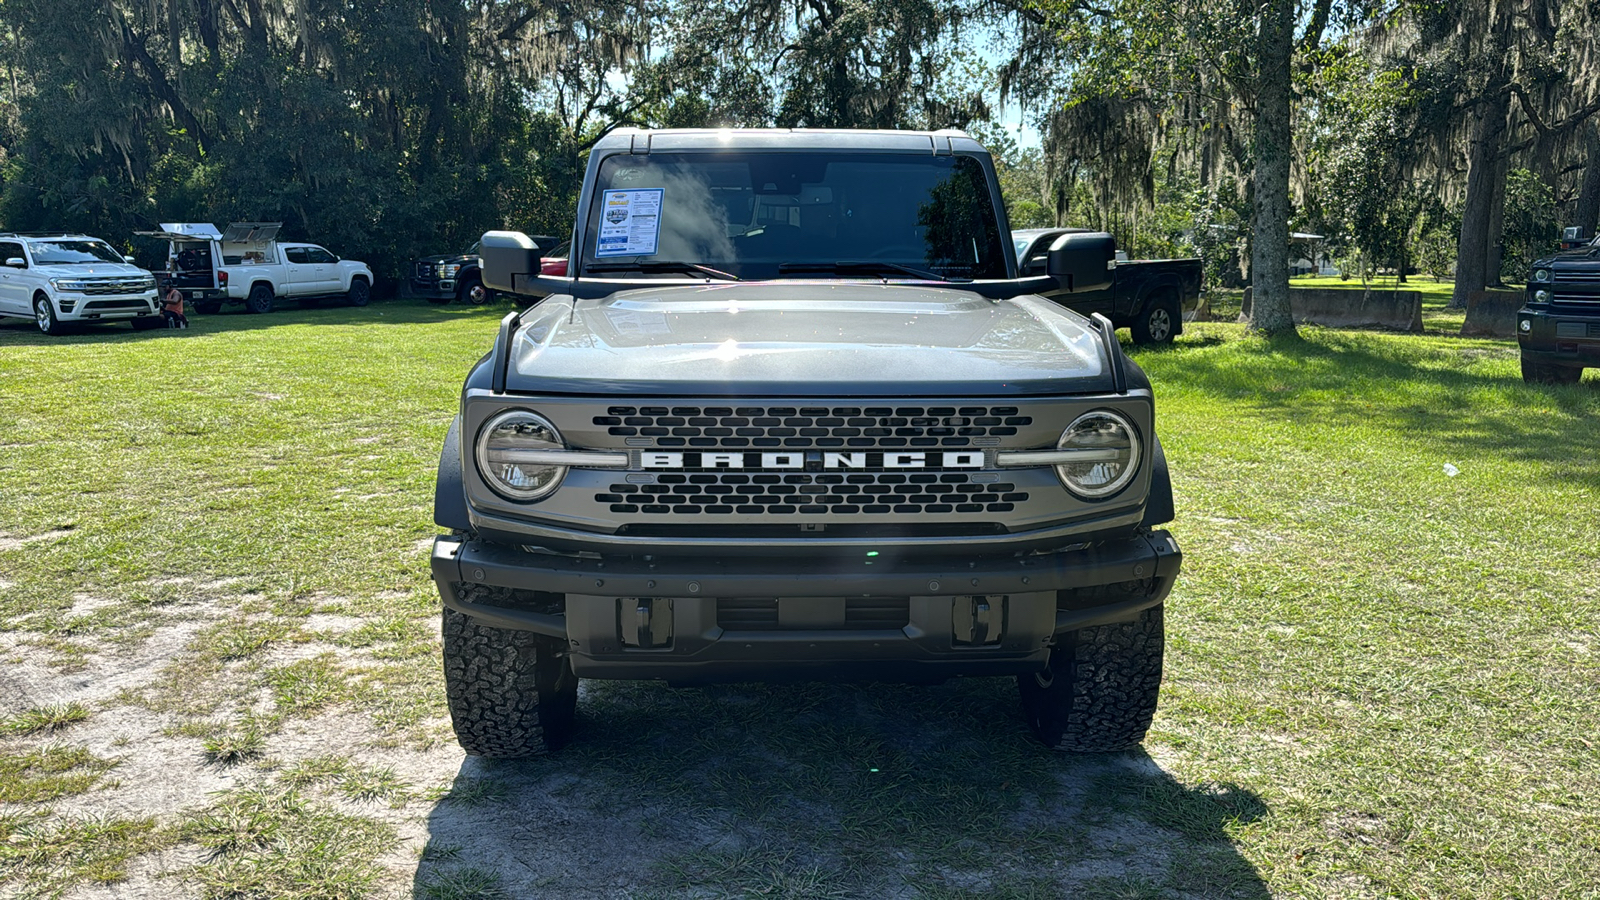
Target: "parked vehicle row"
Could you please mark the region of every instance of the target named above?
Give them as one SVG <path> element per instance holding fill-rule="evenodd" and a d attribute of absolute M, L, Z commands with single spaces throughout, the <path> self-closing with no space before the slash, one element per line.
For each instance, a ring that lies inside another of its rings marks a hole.
<path fill-rule="evenodd" d="M 279 300 L 291 299 L 312 307 L 325 300 L 342 299 L 354 306 L 365 306 L 370 301 L 373 272 L 364 262 L 344 260 L 317 244 L 278 242 L 281 223 L 247 222 L 231 224 L 221 233 L 210 223 L 162 223 L 160 231 L 138 234 L 169 240 L 167 272 L 172 282 L 201 313 L 214 313 L 227 304 L 242 304 L 251 313 L 269 313 Z"/>

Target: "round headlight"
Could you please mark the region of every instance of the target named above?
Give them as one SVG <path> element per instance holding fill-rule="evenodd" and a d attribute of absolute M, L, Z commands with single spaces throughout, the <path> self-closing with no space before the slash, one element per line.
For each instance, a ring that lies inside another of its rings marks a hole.
<path fill-rule="evenodd" d="M 1096 410 L 1078 417 L 1063 433 L 1058 443 L 1058 450 L 1077 451 L 1083 461 L 1055 466 L 1058 476 L 1069 491 L 1085 499 L 1097 500 L 1112 496 L 1127 486 L 1137 472 L 1141 454 L 1141 442 L 1133 425 L 1121 415 L 1107 410 Z"/>
<path fill-rule="evenodd" d="M 544 418 L 531 412 L 517 410 L 500 414 L 488 422 L 481 431 L 476 449 L 476 458 L 480 472 L 485 480 L 496 492 L 509 499 L 521 501 L 531 501 L 541 499 L 556 490 L 566 472 L 566 467 L 526 461 L 525 451 L 545 451 L 566 449 L 562 438 L 554 425 Z"/>
<path fill-rule="evenodd" d="M 1533 270 L 1532 277 L 1535 282 L 1544 283 L 1549 283 L 1552 279 L 1552 273 L 1550 269 L 1546 268 L 1538 268 Z"/>

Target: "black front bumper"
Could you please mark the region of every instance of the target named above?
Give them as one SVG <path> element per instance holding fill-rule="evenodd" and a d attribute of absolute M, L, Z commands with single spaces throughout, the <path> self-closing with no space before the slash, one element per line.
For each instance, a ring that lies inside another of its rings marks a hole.
<path fill-rule="evenodd" d="M 435 543 L 431 568 L 445 605 L 493 626 L 536 632 L 565 640 L 576 672 L 582 677 L 660 678 L 679 683 L 805 678 L 929 681 L 960 675 L 1034 672 L 1043 666 L 1056 635 L 1089 626 L 1129 620 L 1165 599 L 1181 567 L 1181 551 L 1167 532 L 1158 531 L 1084 548 L 1016 557 L 973 558 L 954 553 L 939 559 L 838 558 L 590 558 L 530 552 L 499 544 L 440 536 Z M 903 621 L 851 620 L 849 608 L 901 610 Z M 770 607 L 770 621 L 754 623 L 740 614 Z"/>
<path fill-rule="evenodd" d="M 1567 365 L 1600 366 L 1600 310 L 1572 310 L 1559 307 L 1527 306 L 1518 311 L 1518 338 L 1522 357 L 1533 362 Z"/>
<path fill-rule="evenodd" d="M 420 281 L 412 278 L 410 285 L 414 295 L 428 299 L 453 299 L 456 294 L 457 282 L 453 280 L 437 281 Z"/>

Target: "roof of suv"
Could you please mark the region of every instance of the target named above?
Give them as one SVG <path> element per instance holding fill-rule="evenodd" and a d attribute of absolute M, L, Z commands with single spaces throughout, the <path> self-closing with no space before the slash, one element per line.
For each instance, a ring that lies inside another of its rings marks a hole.
<path fill-rule="evenodd" d="M 100 238 L 76 232 L 48 232 L 28 233 L 0 232 L 0 239 L 13 239 L 22 241 L 48 239 L 65 239 L 102 240 Z"/>
<path fill-rule="evenodd" d="M 841 151 L 926 152 L 939 156 L 953 151 L 988 153 L 980 143 L 959 130 L 921 131 L 828 129 L 671 129 L 649 130 L 628 127 L 616 129 L 606 134 L 595 146 L 596 150 L 611 151 L 627 148 L 636 154 L 646 154 L 654 150 L 776 149 L 823 149 Z"/>

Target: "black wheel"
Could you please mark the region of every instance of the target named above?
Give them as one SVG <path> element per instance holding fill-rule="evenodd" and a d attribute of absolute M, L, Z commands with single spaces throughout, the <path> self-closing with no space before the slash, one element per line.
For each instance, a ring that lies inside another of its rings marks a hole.
<path fill-rule="evenodd" d="M 1130 622 L 1084 628 L 1061 637 L 1044 672 L 1017 676 L 1022 704 L 1029 723 L 1040 740 L 1053 749 L 1072 752 L 1114 752 L 1132 748 L 1142 741 L 1153 719 L 1159 695 L 1164 645 L 1163 608 L 1157 605 Z"/>
<path fill-rule="evenodd" d="M 221 311 L 222 305 L 221 301 L 198 301 L 193 304 L 196 311 L 207 315 L 216 314 Z"/>
<path fill-rule="evenodd" d="M 557 750 L 569 740 L 574 726 L 578 684 L 561 641 L 541 635 L 485 625 L 447 607 L 442 616 L 443 652 L 447 699 L 459 744 L 470 755 L 497 758 L 513 758 L 541 755 Z"/>
<path fill-rule="evenodd" d="M 465 302 L 477 305 L 485 303 L 492 297 L 492 293 L 485 288 L 480 280 L 465 280 L 458 289 L 457 296 L 458 302 Z"/>
<path fill-rule="evenodd" d="M 1133 323 L 1130 330 L 1135 343 L 1143 345 L 1170 343 L 1178 330 L 1181 313 L 1177 303 L 1169 294 L 1160 294 L 1150 300 L 1144 310 Z"/>
<path fill-rule="evenodd" d="M 370 301 L 370 286 L 364 279 L 358 278 L 353 280 L 346 296 L 350 306 L 365 307 Z"/>
<path fill-rule="evenodd" d="M 247 310 L 252 313 L 264 314 L 272 311 L 275 299 L 274 291 L 270 285 L 264 284 L 256 284 L 251 288 L 245 303 Z"/>
<path fill-rule="evenodd" d="M 47 335 L 55 336 L 64 333 L 66 328 L 58 319 L 53 305 L 46 295 L 41 293 L 35 295 L 34 308 L 36 322 L 41 332 Z"/>
<path fill-rule="evenodd" d="M 1521 365 L 1523 380 L 1530 384 L 1539 384 L 1562 385 L 1579 383 L 1584 367 L 1532 362 L 1523 358 Z"/>

